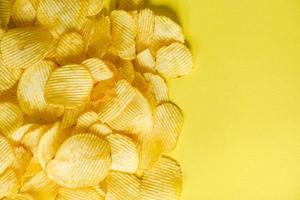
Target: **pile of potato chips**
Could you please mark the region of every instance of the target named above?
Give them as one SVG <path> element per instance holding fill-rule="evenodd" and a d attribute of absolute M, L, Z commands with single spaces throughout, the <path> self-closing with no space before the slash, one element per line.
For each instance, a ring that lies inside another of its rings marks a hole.
<path fill-rule="evenodd" d="M 33 200 L 51 200 L 55 199 L 72 200 L 179 200 L 182 186 L 182 177 L 180 165 L 165 154 L 174 150 L 183 125 L 183 114 L 179 107 L 170 102 L 165 79 L 185 76 L 192 70 L 193 60 L 191 52 L 186 46 L 182 28 L 168 17 L 156 15 L 150 9 L 144 8 L 142 0 L 117 0 L 116 9 L 110 12 L 105 9 L 103 0 L 0 0 L 0 199 Z"/>

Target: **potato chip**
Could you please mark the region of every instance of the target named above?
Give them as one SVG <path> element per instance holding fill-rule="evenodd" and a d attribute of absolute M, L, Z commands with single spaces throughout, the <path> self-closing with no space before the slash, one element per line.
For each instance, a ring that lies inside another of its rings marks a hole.
<path fill-rule="evenodd" d="M 13 131 L 11 135 L 9 136 L 12 141 L 16 143 L 22 142 L 21 141 L 25 134 L 39 127 L 38 126 L 37 124 L 27 124 L 25 125 L 24 125 L 20 127 L 14 131 Z"/>
<path fill-rule="evenodd" d="M 137 148 L 135 144 L 132 140 L 132 139 L 126 136 L 118 134 L 112 134 L 108 136 L 105 138 L 109 141 L 111 148 L 112 161 L 112 165 L 111 169 L 117 171 L 132 173 L 132 174 L 135 173 L 138 168 L 138 155 Z"/>
<path fill-rule="evenodd" d="M 106 103 L 100 108 L 99 113 L 99 118 L 101 122 L 105 123 L 114 119 L 122 112 L 131 101 L 134 97 L 136 93 L 135 89 L 125 80 L 121 80 L 116 83 L 116 89 L 115 87 L 116 93 L 116 97 L 115 97 L 110 101 Z"/>
<path fill-rule="evenodd" d="M 87 41 L 89 41 L 88 46 L 88 51 L 87 53 L 89 57 L 95 57 L 102 58 L 105 54 L 111 42 L 111 22 L 109 17 L 107 16 L 97 16 L 94 23 L 94 27 L 92 31 L 91 38 Z"/>
<path fill-rule="evenodd" d="M 84 41 L 84 54 L 87 54 L 88 49 L 90 44 L 90 42 L 95 31 L 95 29 L 96 17 L 87 17 L 89 18 L 85 18 L 84 22 L 79 32 L 81 34 Z"/>
<path fill-rule="evenodd" d="M 30 194 L 34 199 L 45 200 L 52 200 L 57 195 L 59 187 L 58 185 L 49 179 L 43 171 L 42 171 L 38 173 L 29 180 L 23 184 L 20 190 L 22 192 Z"/>
<path fill-rule="evenodd" d="M 137 68 L 138 71 L 143 72 L 155 72 L 155 64 L 156 66 L 155 60 L 149 49 L 146 49 L 138 54 L 135 61 Z"/>
<path fill-rule="evenodd" d="M 115 79 L 111 79 L 107 80 L 99 82 L 93 87 L 90 98 L 90 105 L 91 109 L 97 112 L 98 112 L 100 106 L 102 106 L 109 101 L 114 97 L 116 96 L 116 92 L 115 87 L 116 83 Z"/>
<path fill-rule="evenodd" d="M 153 35 L 151 49 L 156 52 L 160 47 L 169 45 L 175 42 L 184 43 L 185 39 L 183 33 L 182 28 L 170 18 L 165 16 L 155 16 L 155 22 L 154 31 Z"/>
<path fill-rule="evenodd" d="M 100 123 L 95 123 L 89 127 L 89 132 L 93 134 L 105 137 L 113 133 L 112 132 L 112 131 L 110 127 L 104 124 Z"/>
<path fill-rule="evenodd" d="M 10 169 L 9 169 L 4 172 L 5 173 L 0 174 L 0 199 L 4 198 L 2 197 L 14 198 L 16 195 L 18 191 L 18 181 L 16 175 L 14 171 Z"/>
<path fill-rule="evenodd" d="M 15 1 L 12 7 L 11 16 L 11 21 L 14 25 L 19 26 L 29 26 L 33 25 L 36 19 L 36 10 L 33 4 L 32 4 L 31 0 L 15 0 Z"/>
<path fill-rule="evenodd" d="M 44 92 L 46 83 L 51 73 L 56 67 L 55 63 L 51 61 L 43 61 L 27 69 L 26 70 L 19 81 L 17 93 L 20 107 L 24 113 L 28 115 L 40 118 L 47 120 L 55 120 L 63 114 L 64 108 L 62 107 L 47 104 L 44 97 Z"/>
<path fill-rule="evenodd" d="M 127 60 L 121 60 L 118 62 L 119 72 L 120 79 L 124 79 L 128 81 L 131 84 L 134 79 L 135 75 L 135 71 L 134 66 L 132 62 Z"/>
<path fill-rule="evenodd" d="M 85 187 L 83 188 L 72 189 L 68 188 L 60 188 L 57 198 L 57 200 L 103 200 L 105 199 L 102 193 L 99 193 L 95 187 Z"/>
<path fill-rule="evenodd" d="M 98 14 L 103 8 L 104 4 L 104 1 L 102 0 L 89 0 L 88 16 L 94 16 Z"/>
<path fill-rule="evenodd" d="M 66 132 L 60 129 L 60 124 L 61 123 L 57 122 L 41 137 L 38 147 L 37 152 L 37 156 L 41 166 L 44 168 L 45 168 L 46 164 L 52 159 L 53 159 L 59 147 L 67 137 L 68 135 Z"/>
<path fill-rule="evenodd" d="M 52 40 L 51 34 L 47 31 L 41 28 L 35 27 L 24 27 L 22 28 L 17 28 L 8 30 L 3 37 L 1 41 L 1 47 L 2 57 L 3 61 L 6 66 L 11 67 L 15 69 L 25 69 L 37 63 L 43 59 L 46 55 L 50 49 Z"/>
<path fill-rule="evenodd" d="M 170 45 L 163 47 L 157 52 L 156 63 L 156 68 L 159 73 L 166 77 L 171 78 L 175 78 L 187 75 L 188 74 L 192 71 L 193 65 L 193 59 L 191 51 L 185 46 L 182 44 L 178 43 L 174 43 Z"/>
<path fill-rule="evenodd" d="M 51 75 L 46 85 L 45 92 L 45 96 L 46 102 L 58 105 L 61 105 L 69 107 L 75 107 L 82 104 L 86 102 L 91 91 L 92 90 L 93 82 L 92 78 L 88 70 L 82 65 L 77 65 L 66 65 L 60 68 L 55 70 Z"/>
<path fill-rule="evenodd" d="M 166 83 L 164 79 L 158 75 L 157 75 L 150 73 L 145 73 L 143 74 L 145 78 L 148 82 L 150 84 L 151 88 L 152 95 L 153 95 L 156 101 L 156 105 L 160 104 L 164 102 L 168 102 L 169 101 L 168 88 Z"/>
<path fill-rule="evenodd" d="M 75 125 L 76 125 L 77 120 L 80 115 L 84 110 L 85 109 L 85 105 L 83 104 L 73 108 L 66 108 L 63 117 L 61 125 L 61 128 L 64 129 L 69 128 Z"/>
<path fill-rule="evenodd" d="M 89 0 L 40 0 L 37 12 L 37 20 L 39 24 L 48 29 L 59 35 L 66 31 L 76 29 L 74 30 L 79 30 L 84 22 L 86 15 L 87 17 L 89 6 Z"/>
<path fill-rule="evenodd" d="M 23 185 L 23 183 L 28 182 L 29 182 L 31 178 L 35 176 L 35 175 L 43 170 L 38 160 L 37 156 L 34 155 L 30 161 L 22 177 L 21 178 L 20 183 L 21 181 L 21 185 Z"/>
<path fill-rule="evenodd" d="M 129 10 L 136 10 L 142 8 L 144 3 L 144 0 L 117 0 L 117 7 L 118 9 Z"/>
<path fill-rule="evenodd" d="M 123 131 L 127 133 L 134 134 L 139 134 L 139 133 L 152 130 L 153 124 L 152 109 L 149 103 L 145 97 L 137 90 L 135 90 L 135 96 L 127 106 L 119 113 L 117 117 L 111 120 L 107 121 L 107 124 L 113 129 L 119 131 Z"/>
<path fill-rule="evenodd" d="M 21 76 L 22 74 L 22 70 L 18 70 L 9 68 L 9 67 L 0 64 L 0 92 L 4 92 L 10 89 L 14 86 Z"/>
<path fill-rule="evenodd" d="M 1 0 L 0 3 L 0 29 L 6 29 L 7 25 L 8 25 L 11 13 L 11 4 L 10 0 Z"/>
<path fill-rule="evenodd" d="M 82 36 L 78 33 L 74 31 L 69 32 L 65 33 L 60 37 L 60 39 L 56 48 L 56 56 L 57 62 L 61 65 L 65 65 L 70 64 L 79 63 L 83 60 L 84 56 L 84 41 Z"/>
<path fill-rule="evenodd" d="M 85 130 L 89 128 L 90 126 L 98 121 L 98 114 L 96 112 L 92 111 L 88 111 L 79 116 L 78 120 L 77 121 L 76 128 Z"/>
<path fill-rule="evenodd" d="M 56 182 L 60 185 L 70 188 L 86 187 L 96 185 L 105 178 L 109 171 L 111 166 L 110 147 L 108 143 L 102 139 L 94 135 L 88 134 L 78 134 L 71 137 L 65 141 L 59 149 L 54 160 L 50 161 L 46 168 L 46 170 L 48 177 Z"/>
<path fill-rule="evenodd" d="M 82 62 L 83 65 L 87 67 L 93 78 L 95 84 L 96 83 L 104 80 L 111 79 L 114 75 L 108 64 L 101 60 L 97 58 L 90 58 Z"/>
<path fill-rule="evenodd" d="M 135 21 L 132 16 L 128 13 L 124 11 L 120 10 L 116 10 L 111 13 L 112 29 L 112 48 L 114 52 L 116 52 L 117 55 L 123 59 L 127 60 L 131 60 L 135 58 L 136 50 L 135 45 L 135 41 L 137 33 L 137 26 Z"/>
<path fill-rule="evenodd" d="M 31 195 L 23 193 L 20 193 L 15 196 L 17 197 L 14 197 L 14 200 L 34 200 L 34 199 Z"/>
<path fill-rule="evenodd" d="M 4 136 L 0 135 L 0 174 L 2 174 L 13 162 L 15 158 L 14 159 L 14 154 L 13 149 L 8 139 L 7 140 Z"/>
<path fill-rule="evenodd" d="M 106 200 L 139 200 L 140 198 L 140 188 L 141 182 L 135 175 L 119 172 L 111 172 L 109 176 L 108 175 L 107 185 L 107 189 Z"/>
<path fill-rule="evenodd" d="M 22 146 L 20 145 L 18 146 L 14 146 L 14 152 L 15 158 L 13 162 L 11 167 L 15 172 L 17 177 L 20 178 L 24 173 L 32 158 L 32 153 L 28 150 Z"/>
<path fill-rule="evenodd" d="M 12 103 L 5 101 L 7 102 L 0 102 L 0 111 L 1 109 L 0 116 L 0 133 L 1 133 L 6 136 L 10 134 L 15 130 L 21 126 L 23 122 L 23 114 L 19 108 L 15 105 Z"/>
<path fill-rule="evenodd" d="M 140 52 L 150 47 L 153 39 L 154 29 L 155 20 L 155 16 L 152 10 L 148 9 L 142 9 L 144 10 L 140 10 L 137 16 L 137 24 L 138 32 L 136 40 L 136 47 L 138 52 Z"/>

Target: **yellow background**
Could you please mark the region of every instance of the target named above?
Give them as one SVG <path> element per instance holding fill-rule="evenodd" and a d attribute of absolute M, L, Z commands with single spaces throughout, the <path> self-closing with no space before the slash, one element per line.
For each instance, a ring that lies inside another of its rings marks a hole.
<path fill-rule="evenodd" d="M 176 11 L 195 55 L 196 63 L 193 73 L 188 77 L 170 82 L 172 99 L 182 107 L 186 116 L 186 124 L 177 149 L 174 155 L 181 162 L 184 172 L 184 188 L 182 200 L 300 200 L 300 0 L 153 0 L 152 4 L 169 6 Z"/>

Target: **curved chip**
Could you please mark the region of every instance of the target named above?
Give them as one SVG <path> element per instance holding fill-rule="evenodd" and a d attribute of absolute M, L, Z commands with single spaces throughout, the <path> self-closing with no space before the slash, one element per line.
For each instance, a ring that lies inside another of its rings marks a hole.
<path fill-rule="evenodd" d="M 23 184 L 20 190 L 21 192 L 31 194 L 34 199 L 45 200 L 51 200 L 57 195 L 59 187 L 58 185 L 49 179 L 43 171 L 42 171 L 38 173 L 26 182 L 24 183 Z"/>
<path fill-rule="evenodd" d="M 143 7 L 144 1 L 145 0 L 117 0 L 117 7 L 118 9 L 129 10 L 127 11 L 133 10 L 137 10 Z"/>
<path fill-rule="evenodd" d="M 99 105 L 102 105 L 102 103 L 109 101 L 114 97 L 116 96 L 116 93 L 115 88 L 116 82 L 114 78 L 107 80 L 98 82 L 93 88 L 91 94 L 90 98 L 91 102 L 90 102 L 93 109 L 94 110 L 98 112 L 99 108 Z"/>
<path fill-rule="evenodd" d="M 75 107 L 82 104 L 86 102 L 91 91 L 92 90 L 93 82 L 92 78 L 88 70 L 82 65 L 77 65 L 67 65 L 55 70 L 51 75 L 46 85 L 45 92 L 45 97 L 46 101 L 53 104 L 65 106 L 70 107 Z"/>
<path fill-rule="evenodd" d="M 163 156 L 158 161 L 154 167 L 145 172 L 141 182 L 141 200 L 162 200 L 160 199 L 169 200 L 179 200 L 180 198 L 182 187 L 182 175 L 181 168 L 178 163 L 169 157 Z"/>
<path fill-rule="evenodd" d="M 51 73 L 56 67 L 55 63 L 51 61 L 43 61 L 25 70 L 23 75 L 18 84 L 17 94 L 20 107 L 24 113 L 31 116 L 41 118 L 39 119 L 44 119 L 47 121 L 54 120 L 61 116 L 64 110 L 63 107 L 56 106 L 47 104 L 44 97 L 44 92 L 47 81 L 49 78 Z"/>
<path fill-rule="evenodd" d="M 4 35 L 1 41 L 1 46 L 2 58 L 5 65 L 12 68 L 17 69 L 25 69 L 37 63 L 43 59 L 51 48 L 52 39 L 52 35 L 47 31 L 41 28 L 37 27 L 24 27 L 22 28 L 17 28 L 8 30 Z"/>
<path fill-rule="evenodd" d="M 114 119 L 122 112 L 131 101 L 134 97 L 136 94 L 136 90 L 125 80 L 121 80 L 116 83 L 116 89 L 115 87 L 116 93 L 116 97 L 112 97 L 114 98 L 108 102 L 105 103 L 99 110 L 99 118 L 101 122 L 105 123 Z"/>
<path fill-rule="evenodd" d="M 156 60 L 156 68 L 159 73 L 166 77 L 171 78 L 176 78 L 184 76 L 188 74 L 192 71 L 193 65 L 193 57 L 191 52 L 185 45 L 178 43 L 174 43 L 170 45 L 163 47 L 162 48 L 158 50 Z"/>
<path fill-rule="evenodd" d="M 14 155 L 13 149 L 8 139 L 7 140 L 4 136 L 0 135 L 0 174 L 2 174 L 13 162 L 15 158 Z"/>
<path fill-rule="evenodd" d="M 141 182 L 135 175 L 119 172 L 111 172 L 107 180 L 107 189 L 106 200 L 139 200 L 140 198 L 140 188 Z"/>
<path fill-rule="evenodd" d="M 43 170 L 37 158 L 38 157 L 34 155 L 30 161 L 25 171 L 22 176 L 20 181 L 21 183 L 22 186 L 23 184 L 23 183 L 31 181 L 30 180 L 30 179 Z"/>
<path fill-rule="evenodd" d="M 138 168 L 138 155 L 137 148 L 135 144 L 132 139 L 126 136 L 118 134 L 112 134 L 106 137 L 106 138 L 109 142 L 111 147 L 112 165 L 112 170 L 124 172 L 133 173 L 132 174 L 136 172 Z"/>
<path fill-rule="evenodd" d="M 94 187 L 85 187 L 83 188 L 74 189 L 66 188 L 60 188 L 57 198 L 57 200 L 103 200 L 105 199 L 102 193 L 101 193 Z"/>
<path fill-rule="evenodd" d="M 37 19 L 38 23 L 59 35 L 66 31 L 75 29 L 76 30 L 80 29 L 88 13 L 89 5 L 89 0 L 40 0 L 37 12 Z"/>
<path fill-rule="evenodd" d="M 28 150 L 26 149 L 22 146 L 15 146 L 14 149 L 14 153 L 15 157 L 14 162 L 13 162 L 11 167 L 15 172 L 17 177 L 20 178 L 24 173 L 30 162 L 32 158 L 32 153 Z"/>
<path fill-rule="evenodd" d="M 32 0 L 15 0 L 13 6 L 12 5 L 11 21 L 14 25 L 19 26 L 28 26 L 33 25 L 36 19 L 36 10 L 34 6 L 31 1 Z"/>
<path fill-rule="evenodd" d="M 83 65 L 87 67 L 93 78 L 94 82 L 95 83 L 109 79 L 111 79 L 114 75 L 108 64 L 101 60 L 97 58 L 90 58 L 82 62 Z"/>
<path fill-rule="evenodd" d="M 11 69 L 11 68 L 5 66 L 0 64 L 0 92 L 4 92 L 10 89 L 14 86 L 21 76 L 22 74 L 22 70 Z"/>
<path fill-rule="evenodd" d="M 134 59 L 136 54 L 135 41 L 137 33 L 137 26 L 135 21 L 131 15 L 125 11 L 120 10 L 116 10 L 111 13 L 112 31 L 112 46 L 113 50 L 117 55 L 123 59 L 127 60 L 131 60 Z"/>
<path fill-rule="evenodd" d="M 0 199 L 4 198 L 2 197 L 14 198 L 16 195 L 18 191 L 19 184 L 15 173 L 13 170 L 9 169 L 4 172 L 5 173 L 0 174 Z"/>
<path fill-rule="evenodd" d="M 6 29 L 9 22 L 10 17 L 11 13 L 11 4 L 10 0 L 1 0 L 0 3 L 0 29 Z"/>
<path fill-rule="evenodd" d="M 83 104 L 76 107 L 70 108 L 66 108 L 65 110 L 61 124 L 61 128 L 64 129 L 70 128 L 71 127 L 75 125 L 76 125 L 77 120 L 81 113 L 85 110 L 86 106 L 87 105 Z"/>
<path fill-rule="evenodd" d="M 89 128 L 90 126 L 98 121 L 98 114 L 96 112 L 92 111 L 88 111 L 79 116 L 78 120 L 77 121 L 76 127 L 77 129 L 81 129 L 85 130 Z"/>
<path fill-rule="evenodd" d="M 138 54 L 135 61 L 138 71 L 143 72 L 155 72 L 155 64 L 156 66 L 155 60 L 149 49 L 146 49 L 144 50 Z"/>
<path fill-rule="evenodd" d="M 74 31 L 73 31 L 65 33 L 61 36 L 57 46 L 56 49 L 56 54 L 55 52 L 57 62 L 61 65 L 65 65 L 70 64 L 79 63 L 83 60 L 84 56 L 84 41 L 82 36 L 78 33 Z"/>
<path fill-rule="evenodd" d="M 104 4 L 104 1 L 102 0 L 89 0 L 88 16 L 94 16 L 98 14 L 103 8 Z"/>
<path fill-rule="evenodd" d="M 144 10 L 140 10 L 137 16 L 137 26 L 138 32 L 136 40 L 136 47 L 138 52 L 140 52 L 150 47 L 152 43 L 153 39 L 154 29 L 155 20 L 155 16 L 152 10 L 148 9 L 142 9 Z"/>
<path fill-rule="evenodd" d="M 153 95 L 156 101 L 156 105 L 158 105 L 164 102 L 168 102 L 169 100 L 168 89 L 167 84 L 163 78 L 158 75 L 157 75 L 150 73 L 145 73 L 143 74 L 145 78 L 148 82 L 150 84 L 151 88 L 152 95 Z"/>
<path fill-rule="evenodd" d="M 124 79 L 128 81 L 131 84 L 135 77 L 135 71 L 134 66 L 132 62 L 127 60 L 121 60 L 118 62 L 119 72 L 120 79 Z"/>
<path fill-rule="evenodd" d="M 14 197 L 14 200 L 34 200 L 34 199 L 31 195 L 23 193 L 19 193 L 15 196 L 17 197 Z"/>
<path fill-rule="evenodd" d="M 151 48 L 155 53 L 160 47 L 169 45 L 175 42 L 184 43 L 185 40 L 182 28 L 170 18 L 165 16 L 155 16 L 155 23 L 153 36 Z"/>
<path fill-rule="evenodd" d="M 88 134 L 77 134 L 67 139 L 59 149 L 54 160 L 50 161 L 46 168 L 46 170 L 48 177 L 64 187 L 73 188 L 93 186 L 98 184 L 105 178 L 109 171 L 111 166 L 110 149 L 109 143 L 105 141 L 94 135 Z"/>
<path fill-rule="evenodd" d="M 39 127 L 38 126 L 37 124 L 27 124 L 25 125 L 24 125 L 20 127 L 16 130 L 12 132 L 12 134 L 8 137 L 16 143 L 22 142 L 21 141 L 25 134 Z"/>
<path fill-rule="evenodd" d="M 91 125 L 89 129 L 89 132 L 93 134 L 105 137 L 113 133 L 112 132 L 112 131 L 110 127 L 104 124 L 100 123 L 96 123 L 92 125 Z"/>
<path fill-rule="evenodd" d="M 21 126 L 23 122 L 23 114 L 19 108 L 15 105 L 9 102 L 0 102 L 0 111 L 1 109 L 0 116 L 0 133 L 1 133 L 6 136 L 10 134 L 15 130 Z"/>

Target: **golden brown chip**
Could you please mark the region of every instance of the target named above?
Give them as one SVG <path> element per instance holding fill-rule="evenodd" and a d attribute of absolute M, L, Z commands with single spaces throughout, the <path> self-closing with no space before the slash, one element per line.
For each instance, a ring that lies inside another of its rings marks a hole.
<path fill-rule="evenodd" d="M 82 36 L 78 33 L 74 31 L 69 32 L 65 33 L 60 37 L 60 39 L 56 48 L 56 52 L 55 54 L 57 62 L 61 65 L 65 65 L 70 64 L 79 63 L 83 60 L 84 56 L 84 41 Z"/>
<path fill-rule="evenodd" d="M 14 146 L 14 151 L 15 157 L 14 162 L 13 162 L 11 167 L 15 172 L 17 177 L 20 178 L 24 173 L 32 158 L 32 153 L 28 150 L 22 146 Z"/>
<path fill-rule="evenodd" d="M 138 168 L 138 156 L 137 147 L 131 138 L 128 137 L 123 135 L 117 134 L 112 134 L 106 137 L 106 138 L 109 142 L 111 147 L 112 165 L 111 169 L 117 171 L 132 173 L 132 174 L 136 172 Z"/>
<path fill-rule="evenodd" d="M 21 76 L 22 74 L 22 70 L 18 70 L 7 67 L 8 66 L 1 65 L 1 62 L 0 65 L 0 92 L 4 92 L 10 89 L 14 86 Z"/>
<path fill-rule="evenodd" d="M 152 43 L 154 31 L 155 17 L 155 16 L 152 10 L 148 9 L 142 9 L 144 10 L 140 10 L 137 16 L 137 24 L 138 32 L 136 40 L 136 47 L 138 52 L 140 52 L 150 47 Z"/>
<path fill-rule="evenodd" d="M 142 8 L 144 3 L 144 0 L 117 0 L 117 7 L 118 9 L 129 10 L 136 10 Z"/>
<path fill-rule="evenodd" d="M 146 80 L 147 80 L 151 87 L 151 92 L 155 99 L 156 103 L 156 105 L 158 105 L 164 102 L 168 102 L 169 101 L 168 88 L 166 83 L 164 79 L 158 75 L 157 75 L 150 73 L 145 73 L 143 74 Z"/>
<path fill-rule="evenodd" d="M 19 183 L 18 182 L 16 175 L 14 171 L 10 169 L 7 169 L 4 173 L 0 174 L 0 199 L 2 199 L 4 197 L 12 198 L 17 195 Z"/>
<path fill-rule="evenodd" d="M 176 23 L 171 19 L 165 16 L 155 16 L 155 23 L 153 36 L 151 48 L 155 53 L 160 47 L 169 45 L 175 42 L 184 43 L 185 39 L 183 33 L 182 28 Z"/>
<path fill-rule="evenodd" d="M 63 117 L 61 125 L 61 128 L 64 129 L 69 128 L 75 125 L 76 125 L 77 120 L 80 115 L 85 109 L 85 104 L 83 104 L 76 107 L 70 108 L 66 108 Z"/>
<path fill-rule="evenodd" d="M 4 35 L 1 41 L 1 48 L 3 63 L 7 66 L 16 69 L 25 69 L 37 63 L 43 59 L 49 51 L 51 47 L 52 39 L 51 34 L 47 31 L 41 28 L 37 27 L 24 27 L 22 28 L 17 28 L 8 30 Z"/>
<path fill-rule="evenodd" d="M 8 137 L 16 143 L 22 142 L 21 141 L 25 134 L 39 127 L 38 126 L 37 124 L 27 124 L 25 125 L 24 125 L 20 127 L 14 131 L 13 130 L 12 134 Z"/>
<path fill-rule="evenodd" d="M 7 136 L 7 135 L 11 135 L 10 134 L 21 126 L 23 122 L 23 114 L 19 108 L 15 105 L 12 103 L 6 101 L 4 102 L 0 102 L 0 133 Z"/>
<path fill-rule="evenodd" d="M 112 132 L 111 128 L 104 124 L 100 123 L 96 123 L 92 125 L 91 125 L 89 129 L 89 132 L 93 134 L 105 137 L 111 134 L 112 134 Z"/>
<path fill-rule="evenodd" d="M 145 172 L 144 176 L 142 177 L 141 188 L 141 200 L 162 200 L 160 199 L 169 200 L 179 200 L 180 198 L 182 187 L 182 175 L 181 168 L 178 163 L 169 157 L 163 156 L 158 161 L 154 167 Z"/>
<path fill-rule="evenodd" d="M 111 172 L 109 176 L 108 175 L 107 185 L 107 189 L 106 200 L 139 200 L 140 198 L 140 188 L 141 182 L 135 175 L 119 172 Z"/>
<path fill-rule="evenodd" d="M 45 119 L 46 121 L 55 120 L 63 114 L 64 108 L 61 106 L 56 106 L 47 104 L 45 100 L 44 95 L 45 86 L 49 77 L 51 73 L 56 67 L 55 63 L 48 61 L 43 61 L 27 69 L 22 76 L 18 84 L 18 89 L 17 94 L 20 107 L 24 113 L 31 116 L 40 118 L 41 119 Z"/>
<path fill-rule="evenodd" d="M 26 182 L 23 184 L 20 190 L 22 192 L 30 194 L 34 199 L 45 200 L 51 200 L 57 195 L 59 187 L 58 185 L 49 179 L 43 171 L 42 171 L 38 173 Z"/>
<path fill-rule="evenodd" d="M 140 52 L 137 56 L 135 61 L 138 71 L 143 72 L 155 72 L 155 64 L 156 66 L 155 60 L 149 49 L 145 49 L 144 51 Z"/>
<path fill-rule="evenodd" d="M 184 45 L 179 43 L 174 43 L 170 45 L 163 47 L 162 48 L 158 50 L 156 60 L 156 68 L 159 73 L 166 77 L 170 78 L 174 78 L 181 77 L 187 75 L 192 71 L 193 65 L 193 59 L 191 51 Z"/>
<path fill-rule="evenodd" d="M 0 174 L 2 174 L 13 162 L 15 158 L 14 155 L 13 149 L 8 139 L 5 137 L 1 135 L 0 136 Z"/>
<path fill-rule="evenodd" d="M 21 185 L 23 185 L 23 183 L 28 182 L 29 182 L 31 178 L 35 176 L 35 175 L 43 170 L 42 167 L 41 167 L 39 162 L 37 156 L 33 156 L 33 157 L 29 163 L 22 177 L 21 178 L 20 183 L 21 181 Z"/>
<path fill-rule="evenodd" d="M 77 65 L 67 65 L 55 70 L 51 75 L 46 85 L 45 92 L 45 96 L 46 102 L 54 104 L 59 105 L 70 107 L 75 107 L 85 103 L 86 102 L 91 91 L 92 90 L 93 82 L 92 78 L 88 70 L 82 65 Z"/>
<path fill-rule="evenodd" d="M 128 81 L 131 84 L 134 79 L 135 75 L 135 71 L 134 66 L 132 62 L 127 60 L 120 60 L 118 63 L 119 70 L 119 74 L 120 78 L 119 76 L 120 79 L 124 79 Z"/>
<path fill-rule="evenodd" d="M 131 15 L 125 11 L 120 10 L 116 10 L 111 13 L 112 31 L 112 46 L 111 46 L 113 50 L 117 55 L 123 59 L 128 60 L 132 60 L 135 58 L 136 50 L 135 45 L 135 41 L 137 33 L 137 26 L 135 21 Z"/>
<path fill-rule="evenodd" d="M 103 8 L 104 4 L 104 1 L 102 0 L 89 0 L 88 16 L 94 16 L 98 14 Z"/>
<path fill-rule="evenodd" d="M 87 68 L 91 74 L 95 83 L 106 80 L 111 79 L 114 75 L 108 64 L 101 60 L 97 58 L 90 58 L 82 62 L 83 65 L 87 67 Z"/>
<path fill-rule="evenodd" d="M 96 112 L 92 111 L 88 111 L 79 116 L 78 120 L 77 121 L 76 127 L 77 129 L 81 129 L 85 130 L 89 128 L 90 126 L 98 121 L 98 114 Z"/>
<path fill-rule="evenodd" d="M 14 200 L 34 200 L 34 199 L 31 195 L 23 193 L 19 193 L 15 196 L 17 197 L 14 197 Z"/>
<path fill-rule="evenodd" d="M 6 29 L 7 25 L 8 25 L 11 13 L 11 4 L 10 0 L 1 0 L 0 3 L 0 29 Z"/>
<path fill-rule="evenodd" d="M 93 109 L 97 111 L 98 113 L 99 108 L 99 104 L 109 101 L 116 95 L 115 87 L 116 83 L 115 78 L 99 82 L 93 87 L 90 98 Z"/>
<path fill-rule="evenodd" d="M 96 189 L 98 188 L 92 187 L 85 187 L 83 188 L 72 189 L 68 188 L 60 188 L 57 198 L 57 200 L 104 200 L 105 198 L 102 193 L 101 194 L 98 190 L 101 188 Z"/>
<path fill-rule="evenodd" d="M 108 143 L 102 139 L 94 135 L 88 134 L 77 134 L 67 139 L 59 149 L 54 160 L 50 161 L 46 168 L 46 171 L 49 178 L 53 180 L 57 183 L 65 187 L 71 188 L 86 187 L 97 185 L 101 181 L 105 178 L 109 171 L 111 166 L 110 147 Z"/>
<path fill-rule="evenodd" d="M 36 10 L 34 6 L 31 1 L 32 0 L 15 0 L 13 6 L 12 5 L 11 21 L 14 25 L 21 26 L 28 26 L 33 25 L 36 19 Z"/>

